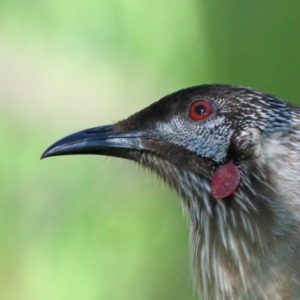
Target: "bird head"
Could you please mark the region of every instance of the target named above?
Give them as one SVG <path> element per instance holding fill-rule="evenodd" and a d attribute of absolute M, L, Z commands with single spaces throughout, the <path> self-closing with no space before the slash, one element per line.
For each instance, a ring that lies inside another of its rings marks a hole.
<path fill-rule="evenodd" d="M 290 129 L 290 108 L 288 104 L 270 95 L 254 89 L 228 85 L 203 85 L 181 90 L 165 97 L 126 119 L 113 124 L 84 130 L 68 136 L 60 140 L 48 148 L 41 158 L 52 156 L 78 154 L 94 154 L 120 157 L 135 161 L 159 174 L 170 185 L 176 189 L 183 198 L 189 198 L 194 191 L 188 193 L 185 187 L 191 176 L 202 182 L 201 189 L 214 199 L 222 199 L 233 195 L 239 187 L 243 178 L 242 168 L 258 161 L 258 158 L 268 159 L 264 151 L 265 141 Z M 181 184 L 184 179 L 186 184 Z"/>
<path fill-rule="evenodd" d="M 190 233 L 192 257 L 192 267 L 196 286 L 202 299 L 283 299 L 287 295 L 294 295 L 289 288 L 289 282 L 300 282 L 294 279 L 299 269 L 298 249 L 300 244 L 299 235 L 299 195 L 298 182 L 300 166 L 298 157 L 299 133 L 299 109 L 271 95 L 254 89 L 229 85 L 202 85 L 178 91 L 165 97 L 126 119 L 113 124 L 84 130 L 65 137 L 52 145 L 43 153 L 42 158 L 51 156 L 79 154 L 94 154 L 118 157 L 132 160 L 155 172 L 177 191 L 189 213 L 190 219 Z M 281 264 L 289 260 L 287 268 Z M 299 289 L 294 294 L 299 295 Z"/>

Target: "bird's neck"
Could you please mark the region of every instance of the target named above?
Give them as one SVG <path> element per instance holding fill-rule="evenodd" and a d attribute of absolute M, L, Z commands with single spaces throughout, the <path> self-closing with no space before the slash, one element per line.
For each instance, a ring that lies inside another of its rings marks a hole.
<path fill-rule="evenodd" d="M 190 237 L 193 277 L 201 299 L 209 299 L 213 300 L 224 299 L 241 299 L 245 300 L 270 299 L 298 299 L 300 294 L 300 287 L 296 280 L 300 275 L 300 259 L 298 255 L 300 247 L 300 191 L 299 187 L 300 165 L 298 146 L 300 142 L 300 131 L 294 129 L 285 136 L 276 136 L 260 143 L 262 145 L 257 154 L 257 158 L 239 165 L 241 173 L 241 180 L 239 186 L 233 195 L 222 200 L 215 200 L 211 194 L 211 182 L 204 176 L 192 170 L 195 163 L 188 160 L 183 163 L 179 164 L 165 160 L 159 157 L 152 157 L 152 162 L 150 168 L 163 178 L 179 195 L 190 220 Z M 143 165 L 148 166 L 144 161 L 148 162 L 148 154 L 144 153 L 139 162 Z M 300 128 L 300 123 L 294 128 Z"/>
<path fill-rule="evenodd" d="M 286 206 L 286 195 L 279 194 L 277 182 L 272 176 L 273 171 L 265 164 L 260 162 L 251 162 L 241 167 L 243 181 L 233 197 L 219 201 L 212 198 L 210 191 L 209 182 L 190 173 L 181 174 L 189 183 L 182 181 L 178 189 L 180 195 L 185 199 L 185 203 L 190 215 L 191 228 L 190 232 L 192 263 L 196 287 L 203 299 L 291 299 L 282 297 L 288 295 L 289 282 L 293 280 L 295 274 L 292 265 L 298 263 L 298 259 L 292 254 L 296 243 L 300 246 L 297 229 L 298 225 L 295 215 L 290 213 L 290 208 Z"/>

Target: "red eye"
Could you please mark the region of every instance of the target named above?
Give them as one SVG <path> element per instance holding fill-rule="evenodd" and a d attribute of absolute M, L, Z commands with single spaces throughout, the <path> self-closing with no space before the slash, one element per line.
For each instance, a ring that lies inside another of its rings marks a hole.
<path fill-rule="evenodd" d="M 210 102 L 203 100 L 198 100 L 191 104 L 189 112 L 189 115 L 191 119 L 196 121 L 203 120 L 209 117 L 213 112 L 213 106 Z"/>

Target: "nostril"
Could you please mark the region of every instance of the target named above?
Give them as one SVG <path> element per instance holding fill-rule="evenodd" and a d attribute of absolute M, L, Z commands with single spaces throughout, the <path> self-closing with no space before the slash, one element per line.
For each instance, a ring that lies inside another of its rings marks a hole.
<path fill-rule="evenodd" d="M 111 125 L 107 125 L 105 126 L 101 126 L 101 129 L 98 127 L 91 128 L 87 130 L 86 131 L 85 133 L 89 135 L 93 134 L 97 134 L 105 132 L 108 132 L 113 130 L 113 126 Z"/>

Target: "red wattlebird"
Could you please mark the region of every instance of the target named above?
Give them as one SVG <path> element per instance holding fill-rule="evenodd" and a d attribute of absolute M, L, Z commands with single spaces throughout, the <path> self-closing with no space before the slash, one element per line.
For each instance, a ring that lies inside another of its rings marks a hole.
<path fill-rule="evenodd" d="M 267 299 L 300 299 L 300 192 L 299 188 L 300 172 L 300 109 L 289 104 L 269 94 L 250 88 L 228 85 L 204 85 L 181 90 L 165 97 L 139 112 L 115 124 L 93 128 L 78 132 L 62 139 L 46 150 L 42 157 L 78 154 L 95 154 L 119 157 L 132 160 L 156 173 L 179 194 L 189 215 L 192 264 L 192 270 L 196 288 L 201 299 L 250 299 L 254 300 Z"/>

